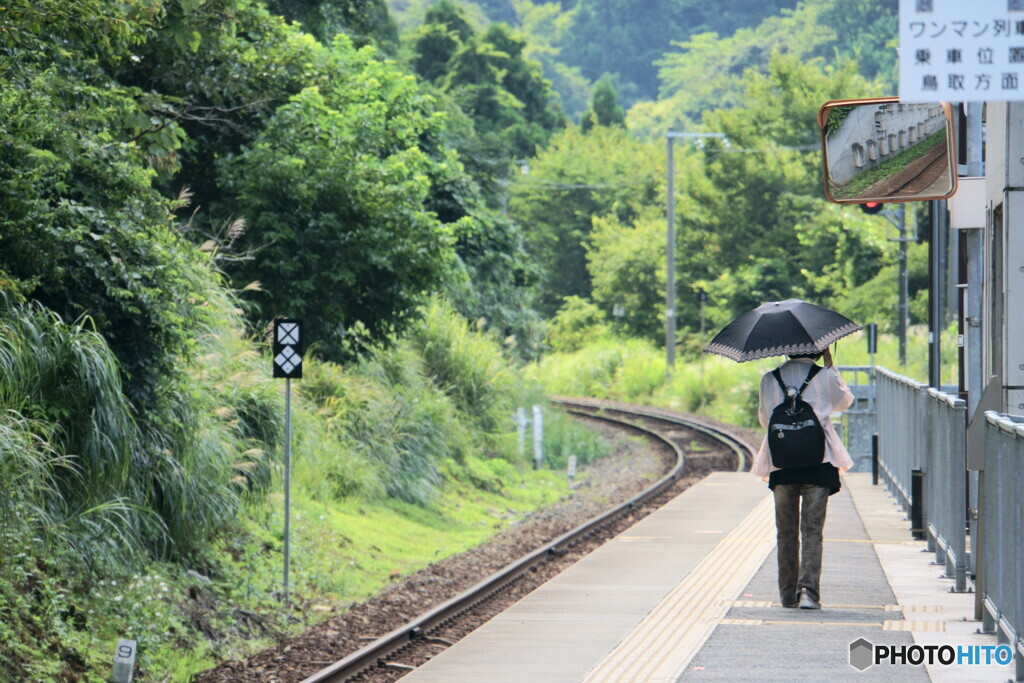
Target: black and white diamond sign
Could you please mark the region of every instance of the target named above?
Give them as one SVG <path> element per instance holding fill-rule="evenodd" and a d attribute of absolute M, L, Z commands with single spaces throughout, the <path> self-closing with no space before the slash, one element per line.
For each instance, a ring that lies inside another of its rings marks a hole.
<path fill-rule="evenodd" d="M 273 338 L 273 378 L 302 378 L 302 361 L 303 347 L 301 329 L 301 320 L 293 319 L 278 319 L 274 321 Z"/>

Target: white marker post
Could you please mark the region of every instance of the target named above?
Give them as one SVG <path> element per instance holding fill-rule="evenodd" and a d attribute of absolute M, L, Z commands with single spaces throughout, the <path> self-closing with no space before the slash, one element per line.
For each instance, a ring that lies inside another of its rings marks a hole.
<path fill-rule="evenodd" d="M 567 473 L 570 489 L 577 471 L 577 455 L 569 455 L 568 462 Z"/>
<path fill-rule="evenodd" d="M 115 653 L 113 664 L 113 669 L 110 681 L 114 683 L 131 683 L 133 678 L 135 661 L 137 650 L 137 643 L 135 640 L 119 639 Z"/>
<path fill-rule="evenodd" d="M 540 405 L 532 405 L 533 421 L 533 436 L 534 458 L 535 469 L 540 469 L 543 461 L 543 419 Z"/>
<path fill-rule="evenodd" d="M 526 416 L 525 408 L 521 407 L 517 407 L 516 420 L 518 440 L 518 453 L 521 458 L 525 455 L 526 427 L 529 423 L 529 420 Z"/>
<path fill-rule="evenodd" d="M 285 470 L 284 493 L 284 554 L 283 591 L 285 602 L 289 603 L 290 530 L 290 482 L 291 460 L 291 378 L 302 378 L 302 364 L 303 342 L 301 334 L 301 321 L 296 319 L 279 319 L 274 321 L 273 344 L 273 378 L 285 378 Z"/>

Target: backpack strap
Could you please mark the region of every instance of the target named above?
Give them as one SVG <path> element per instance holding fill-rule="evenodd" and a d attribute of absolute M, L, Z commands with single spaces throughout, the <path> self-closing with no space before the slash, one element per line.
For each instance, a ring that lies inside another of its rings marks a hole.
<path fill-rule="evenodd" d="M 812 364 L 807 376 L 797 392 L 796 398 L 800 398 L 804 389 L 806 388 L 809 383 L 816 375 L 819 371 L 823 369 L 822 367 L 815 364 Z"/>
<path fill-rule="evenodd" d="M 774 377 L 778 383 L 782 391 L 784 398 L 787 394 L 787 388 L 781 377 L 779 368 L 774 369 L 770 372 Z"/>

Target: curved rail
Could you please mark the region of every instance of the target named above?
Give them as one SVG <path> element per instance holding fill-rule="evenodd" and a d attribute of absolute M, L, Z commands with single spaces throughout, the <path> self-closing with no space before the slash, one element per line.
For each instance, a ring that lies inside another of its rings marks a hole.
<path fill-rule="evenodd" d="M 495 573 L 451 600 L 439 605 L 379 639 L 305 679 L 302 683 L 342 683 L 372 668 L 384 666 L 388 655 L 425 636 L 428 631 L 451 620 L 492 596 L 550 556 L 560 554 L 602 526 L 609 524 L 638 506 L 660 494 L 682 476 L 686 458 L 680 446 L 663 435 L 629 419 L 591 411 L 608 411 L 668 421 L 705 434 L 730 446 L 737 454 L 741 469 L 748 449 L 742 441 L 718 428 L 655 411 L 632 411 L 622 408 L 613 408 L 583 399 L 551 398 L 552 402 L 565 406 L 568 411 L 588 418 L 602 420 L 644 432 L 648 437 L 662 442 L 673 450 L 677 459 L 669 472 L 647 489 L 609 511 L 591 519 Z"/>
<path fill-rule="evenodd" d="M 572 411 L 574 407 L 582 407 L 586 409 L 620 413 L 626 415 L 655 419 L 677 425 L 703 434 L 730 447 L 737 457 L 737 471 L 744 471 L 753 460 L 755 454 L 748 444 L 727 431 L 700 421 L 681 417 L 670 412 L 652 408 L 640 408 L 636 406 L 618 407 L 612 403 L 595 399 L 551 397 L 551 401 L 562 405 Z"/>

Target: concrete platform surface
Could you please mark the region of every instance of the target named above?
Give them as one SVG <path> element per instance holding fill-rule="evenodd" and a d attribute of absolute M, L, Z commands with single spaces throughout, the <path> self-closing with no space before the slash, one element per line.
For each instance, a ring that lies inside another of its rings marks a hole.
<path fill-rule="evenodd" d="M 437 657 L 406 676 L 403 680 L 456 682 L 505 681 L 509 683 L 579 681 L 622 642 L 687 578 L 716 547 L 733 549 L 729 556 L 748 560 L 751 574 L 761 563 L 771 544 L 764 545 L 764 528 L 757 529 L 754 540 L 762 545 L 759 558 L 742 549 L 746 534 L 743 523 L 761 503 L 762 517 L 769 493 L 762 483 L 746 473 L 716 473 L 681 494 L 662 508 L 584 558 Z M 737 590 L 747 581 L 743 577 Z"/>
<path fill-rule="evenodd" d="M 953 582 L 925 551 L 925 542 L 912 540 L 906 517 L 882 486 L 872 486 L 869 474 L 844 474 L 842 491 L 831 497 L 826 522 L 821 611 L 785 609 L 778 602 L 773 504 L 767 485 L 747 473 L 715 473 L 606 544 L 437 657 L 407 676 L 412 681 L 476 682 L 480 681 L 649 682 L 703 679 L 762 681 L 829 681 L 839 679 L 922 681 L 1005 681 L 1013 676 L 1013 665 L 923 665 L 872 663 L 863 670 L 851 666 L 850 645 L 863 638 L 871 648 L 990 647 L 997 645 L 995 636 L 977 634 L 973 593 L 950 593 Z"/>

